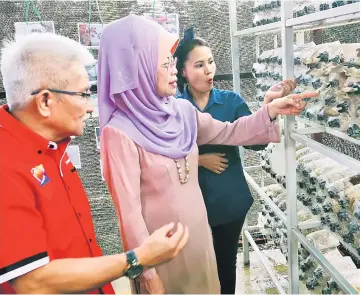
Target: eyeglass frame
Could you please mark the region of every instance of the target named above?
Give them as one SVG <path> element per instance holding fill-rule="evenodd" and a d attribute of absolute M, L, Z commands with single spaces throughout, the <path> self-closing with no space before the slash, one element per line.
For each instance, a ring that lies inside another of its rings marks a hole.
<path fill-rule="evenodd" d="M 165 63 L 162 64 L 161 67 L 167 69 L 168 71 L 168 69 L 173 67 L 176 66 L 177 62 L 177 57 L 169 57 L 168 59 L 169 61 Z M 168 66 L 165 65 L 168 64 Z"/>
<path fill-rule="evenodd" d="M 89 97 L 93 94 L 89 91 L 90 92 L 77 92 L 69 91 L 54 89 L 48 88 L 50 89 L 42 89 L 36 90 L 32 92 L 31 91 L 31 95 L 35 95 L 40 93 L 41 91 L 46 90 L 51 92 L 63 94 L 75 96 L 81 96 L 83 98 L 91 98 Z"/>

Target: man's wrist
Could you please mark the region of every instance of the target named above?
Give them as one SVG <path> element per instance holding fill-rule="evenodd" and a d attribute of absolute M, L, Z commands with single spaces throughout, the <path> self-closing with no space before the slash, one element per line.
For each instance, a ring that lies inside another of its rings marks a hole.
<path fill-rule="evenodd" d="M 125 272 L 125 276 L 126 276 L 130 279 L 135 279 L 139 277 L 143 272 L 144 271 L 144 267 L 139 263 L 139 260 L 137 255 L 134 250 L 130 250 L 125 253 L 127 261 L 127 268 Z"/>
<path fill-rule="evenodd" d="M 133 250 L 138 259 L 138 262 L 140 266 L 146 267 L 148 264 L 148 257 L 146 249 L 145 250 L 144 246 L 139 246 L 141 247 L 136 248 Z"/>

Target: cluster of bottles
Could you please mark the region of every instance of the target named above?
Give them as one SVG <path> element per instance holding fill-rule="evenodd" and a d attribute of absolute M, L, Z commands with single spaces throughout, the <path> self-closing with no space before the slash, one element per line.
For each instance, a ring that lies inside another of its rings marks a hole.
<path fill-rule="evenodd" d="M 326 270 L 325 271 L 307 251 L 307 250 L 300 246 L 298 252 L 298 256 L 300 269 L 299 270 L 299 280 L 304 281 L 307 288 L 317 294 L 338 294 L 340 291 L 335 281 Z M 324 235 L 325 232 L 320 233 L 314 232 L 324 240 L 323 243 L 326 243 L 327 248 L 323 249 L 324 256 L 337 270 L 358 292 L 360 288 L 360 270 L 355 265 L 349 256 L 342 256 L 342 255 L 335 246 L 333 241 L 327 244 L 328 237 Z"/>
<path fill-rule="evenodd" d="M 315 220 L 321 221 L 322 226 L 337 234 L 348 244 L 360 252 L 360 175 L 352 170 L 313 150 L 301 144 L 296 144 L 297 176 L 297 191 L 299 222 Z M 274 149 L 275 145 L 270 145 L 261 153 L 261 163 L 262 169 L 278 183 L 264 187 L 264 191 L 269 198 L 286 214 L 287 207 L 286 192 L 286 181 L 285 176 L 276 174 L 272 169 L 270 158 Z M 275 219 L 275 214 L 266 203 L 261 212 L 266 219 L 265 224 L 279 226 L 279 220 Z"/>
<path fill-rule="evenodd" d="M 253 64 L 252 72 L 253 76 L 257 79 L 256 86 L 257 91 L 256 98 L 257 100 L 262 102 L 264 98 L 265 94 L 270 87 L 283 80 L 282 71 L 282 49 L 280 48 L 271 50 L 265 51 L 258 57 L 257 62 Z"/>
<path fill-rule="evenodd" d="M 254 1 L 254 7 L 251 9 L 254 14 L 253 26 L 255 27 L 281 21 L 281 1 L 267 0 L 263 0 L 259 1 Z M 317 12 L 339 7 L 357 2 L 360 0 L 348 0 L 344 1 L 326 0 L 319 1 L 311 0 L 302 0 L 300 1 L 294 1 L 293 12 L 293 17 L 298 17 Z"/>
<path fill-rule="evenodd" d="M 344 241 L 360 252 L 360 178 L 359 174 L 302 144 L 296 143 L 297 177 L 297 219 L 300 224 L 304 222 L 312 224 L 314 220 L 321 221 L 321 226 L 303 231 L 307 238 L 316 248 L 320 250 L 329 262 L 359 291 L 359 271 L 350 257 L 341 255 L 337 248 L 340 244 L 334 233 L 338 234 Z M 336 283 L 324 269 L 316 263 L 313 257 L 305 249 L 300 246 L 299 251 L 300 279 L 304 281 L 307 288 L 318 294 L 333 294 L 341 292 Z M 263 234 L 288 258 L 287 247 L 287 229 L 281 220 L 266 202 L 261 201 L 262 206 L 259 216 L 259 224 L 264 226 Z M 287 214 L 287 204 L 285 178 L 276 174 L 273 170 L 271 161 L 272 155 L 275 151 L 275 145 L 270 145 L 261 153 L 261 163 L 262 169 L 278 182 L 264 187 L 263 191 L 286 216 Z"/>
<path fill-rule="evenodd" d="M 262 206 L 258 222 L 263 225 L 262 233 L 268 241 L 272 241 L 273 243 L 285 256 L 287 259 L 287 229 L 283 223 L 280 219 L 270 207 L 270 206 L 266 204 L 262 199 L 261 204 Z M 271 199 L 276 202 L 283 199 L 283 188 L 278 184 L 272 185 L 267 188 L 265 186 L 265 193 L 271 196 L 275 196 Z M 280 192 L 277 196 L 276 192 Z"/>
<path fill-rule="evenodd" d="M 296 93 L 312 92 L 316 91 L 320 94 L 319 97 L 312 99 L 305 99 L 310 103 L 301 116 L 321 124 L 341 131 L 356 139 L 360 139 L 360 43 L 344 44 L 338 42 L 317 45 L 310 43 L 300 46 L 295 46 L 294 50 L 295 54 L 294 59 L 295 68 L 294 72 L 297 83 Z M 256 86 L 257 92 L 256 97 L 257 101 L 263 101 L 265 95 L 268 89 L 283 79 L 282 72 L 282 52 L 280 47 L 272 50 L 264 51 L 253 65 L 252 70 L 253 76 L 257 79 Z"/>
<path fill-rule="evenodd" d="M 311 43 L 299 46 L 295 49 L 295 76 L 297 83 L 296 93 L 312 91 L 316 91 L 320 94 L 318 98 L 308 100 L 309 104 L 301 116 L 313 121 L 341 131 L 356 139 L 360 138 L 360 43 L 344 44 L 338 42 L 316 45 Z"/>
<path fill-rule="evenodd" d="M 266 236 L 267 239 L 273 242 L 276 247 L 280 249 L 287 259 L 287 229 L 277 214 L 271 209 L 272 208 L 261 199 L 261 209 L 258 222 L 264 229 L 262 233 Z M 286 192 L 282 184 L 273 184 L 264 187 L 263 190 L 264 192 L 285 215 L 287 215 L 287 207 Z M 308 207 L 304 207 L 302 203 L 298 201 L 297 204 L 297 219 L 299 223 L 308 222 L 313 222 L 318 217 L 313 216 Z"/>
<path fill-rule="evenodd" d="M 273 1 L 267 0 L 265 1 L 254 1 L 254 6 L 252 9 L 253 14 L 254 12 L 254 16 L 253 25 L 254 27 L 268 24 L 281 21 L 281 12 L 280 14 L 281 1 Z"/>
<path fill-rule="evenodd" d="M 321 154 L 314 151 L 307 146 L 296 151 L 297 167 L 297 183 L 298 187 L 297 198 L 304 205 L 311 209 L 312 214 L 320 216 L 322 225 L 341 236 L 345 242 L 353 246 L 356 250 L 360 251 L 360 186 L 360 175 L 347 167 L 343 166 Z"/>
<path fill-rule="evenodd" d="M 293 17 L 298 17 L 313 13 L 320 11 L 322 11 L 341 6 L 354 3 L 359 2 L 359 0 L 337 1 L 332 0 L 326 1 L 328 0 L 318 1 L 311 0 L 307 0 L 305 1 L 296 1 L 296 3 L 294 6 Z"/>
<path fill-rule="evenodd" d="M 275 145 L 269 144 L 261 153 L 261 166 L 263 171 L 265 172 L 273 179 L 284 188 L 286 188 L 286 177 L 283 175 L 279 175 L 272 170 L 272 167 L 270 161 L 270 157 L 275 147 Z"/>

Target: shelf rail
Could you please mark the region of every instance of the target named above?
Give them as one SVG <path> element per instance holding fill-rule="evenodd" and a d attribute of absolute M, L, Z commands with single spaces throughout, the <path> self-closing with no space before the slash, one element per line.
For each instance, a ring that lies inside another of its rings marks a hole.
<path fill-rule="evenodd" d="M 349 168 L 353 170 L 357 173 L 360 171 L 360 162 L 357 160 L 351 157 L 339 152 L 320 143 L 304 135 L 300 134 L 296 132 L 293 132 L 290 134 L 291 138 L 292 138 L 298 142 L 302 143 L 307 146 L 320 153 Z"/>
<path fill-rule="evenodd" d="M 259 257 L 260 259 L 262 264 L 272 280 L 275 286 L 281 295 L 285 295 L 287 294 L 284 290 L 282 286 L 277 278 L 275 273 L 270 265 L 268 260 L 262 253 L 253 239 L 249 231 L 245 229 L 244 234 L 248 241 L 255 252 Z"/>
<path fill-rule="evenodd" d="M 339 138 L 350 142 L 354 144 L 360 145 L 360 140 L 349 136 L 345 133 L 335 129 L 325 126 L 309 120 L 309 119 L 298 117 L 296 117 L 296 121 L 305 125 L 307 125 L 311 127 L 320 128 L 320 131 L 318 132 L 322 132 L 330 134 Z M 309 129 L 311 128 L 306 128 Z"/>
<path fill-rule="evenodd" d="M 256 36 L 256 51 L 259 51 L 259 35 L 280 32 L 282 37 L 283 77 L 288 78 L 293 78 L 293 54 L 294 32 L 304 31 L 331 26 L 340 26 L 352 22 L 359 22 L 360 12 L 360 3 L 349 4 L 344 6 L 318 12 L 297 18 L 293 18 L 293 1 L 281 1 L 281 21 L 263 26 L 237 31 L 236 20 L 236 0 L 229 0 L 233 70 L 236 74 L 239 70 L 239 65 L 233 64 L 239 54 L 238 42 L 234 42 L 236 37 L 247 36 Z M 274 203 L 248 173 L 254 171 L 260 167 L 245 167 L 244 174 L 247 181 L 287 227 L 288 243 L 288 251 L 290 294 L 299 294 L 298 261 L 298 245 L 299 241 L 314 257 L 317 261 L 332 277 L 343 292 L 350 294 L 357 294 L 357 292 L 324 257 L 320 251 L 313 247 L 300 230 L 320 226 L 320 221 L 316 220 L 307 221 L 302 223 L 297 223 L 297 206 L 287 206 L 287 217 Z M 360 162 L 323 145 L 307 137 L 307 134 L 325 132 L 357 144 L 357 140 L 349 137 L 345 134 L 327 127 L 308 123 L 313 128 L 295 130 L 296 122 L 295 117 L 288 116 L 285 120 L 285 148 L 286 166 L 287 204 L 297 204 L 296 189 L 296 170 L 295 147 L 296 141 L 300 142 L 357 172 L 360 170 Z M 264 261 L 264 258 L 250 235 L 248 229 L 243 229 L 243 235 Z M 276 284 L 278 278 L 271 275 L 272 281 Z M 254 102 L 254 107 L 258 106 L 262 103 Z M 239 85 L 234 85 L 234 89 L 239 89 Z M 349 244 L 348 249 L 355 251 Z M 343 240 L 338 237 L 339 241 L 344 244 Z M 263 265 L 267 268 L 267 260 Z"/>
<path fill-rule="evenodd" d="M 335 8 L 330 9 L 309 14 L 300 17 L 292 18 L 286 20 L 286 27 L 293 27 L 310 24 L 310 26 L 315 26 L 314 22 L 327 21 L 333 23 L 340 21 L 344 23 L 349 20 L 356 19 L 360 19 L 360 3 L 352 3 L 354 4 L 349 4 Z"/>
<path fill-rule="evenodd" d="M 315 259 L 323 268 L 327 270 L 327 271 L 337 284 L 340 289 L 346 294 L 359 294 L 349 283 L 332 265 L 323 255 L 319 250 L 315 248 L 301 232 L 296 228 L 292 228 L 292 234 L 305 248 Z"/>
<path fill-rule="evenodd" d="M 318 30 L 318 29 L 330 27 L 341 26 L 347 24 L 355 23 L 360 22 L 360 3 L 354 3 L 338 7 L 305 15 L 300 17 L 294 18 L 293 17 L 286 20 L 286 27 L 293 27 L 295 32 L 302 31 Z M 280 32 L 282 25 L 282 21 L 269 24 L 246 29 L 234 32 L 232 36 L 248 36 L 266 34 L 274 34 Z"/>
<path fill-rule="evenodd" d="M 265 202 L 271 209 L 271 210 L 275 212 L 275 213 L 280 219 L 283 223 L 285 225 L 287 224 L 287 220 L 286 216 L 270 198 L 266 195 L 262 189 L 248 173 L 244 170 L 244 175 L 247 181 L 256 191 Z"/>

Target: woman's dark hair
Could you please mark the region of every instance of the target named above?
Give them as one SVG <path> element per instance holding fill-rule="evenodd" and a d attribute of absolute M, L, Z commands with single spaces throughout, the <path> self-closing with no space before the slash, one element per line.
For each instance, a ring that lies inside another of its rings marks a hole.
<path fill-rule="evenodd" d="M 186 79 L 182 75 L 183 70 L 185 66 L 185 62 L 186 62 L 188 58 L 188 54 L 195 48 L 199 46 L 203 46 L 210 47 L 208 43 L 204 40 L 200 38 L 193 38 L 190 40 L 186 40 L 186 38 L 183 38 L 180 42 L 174 54 L 174 57 L 177 57 L 177 63 L 176 67 L 178 72 L 177 74 L 178 82 L 177 86 L 180 93 L 183 93 L 186 82 Z"/>

